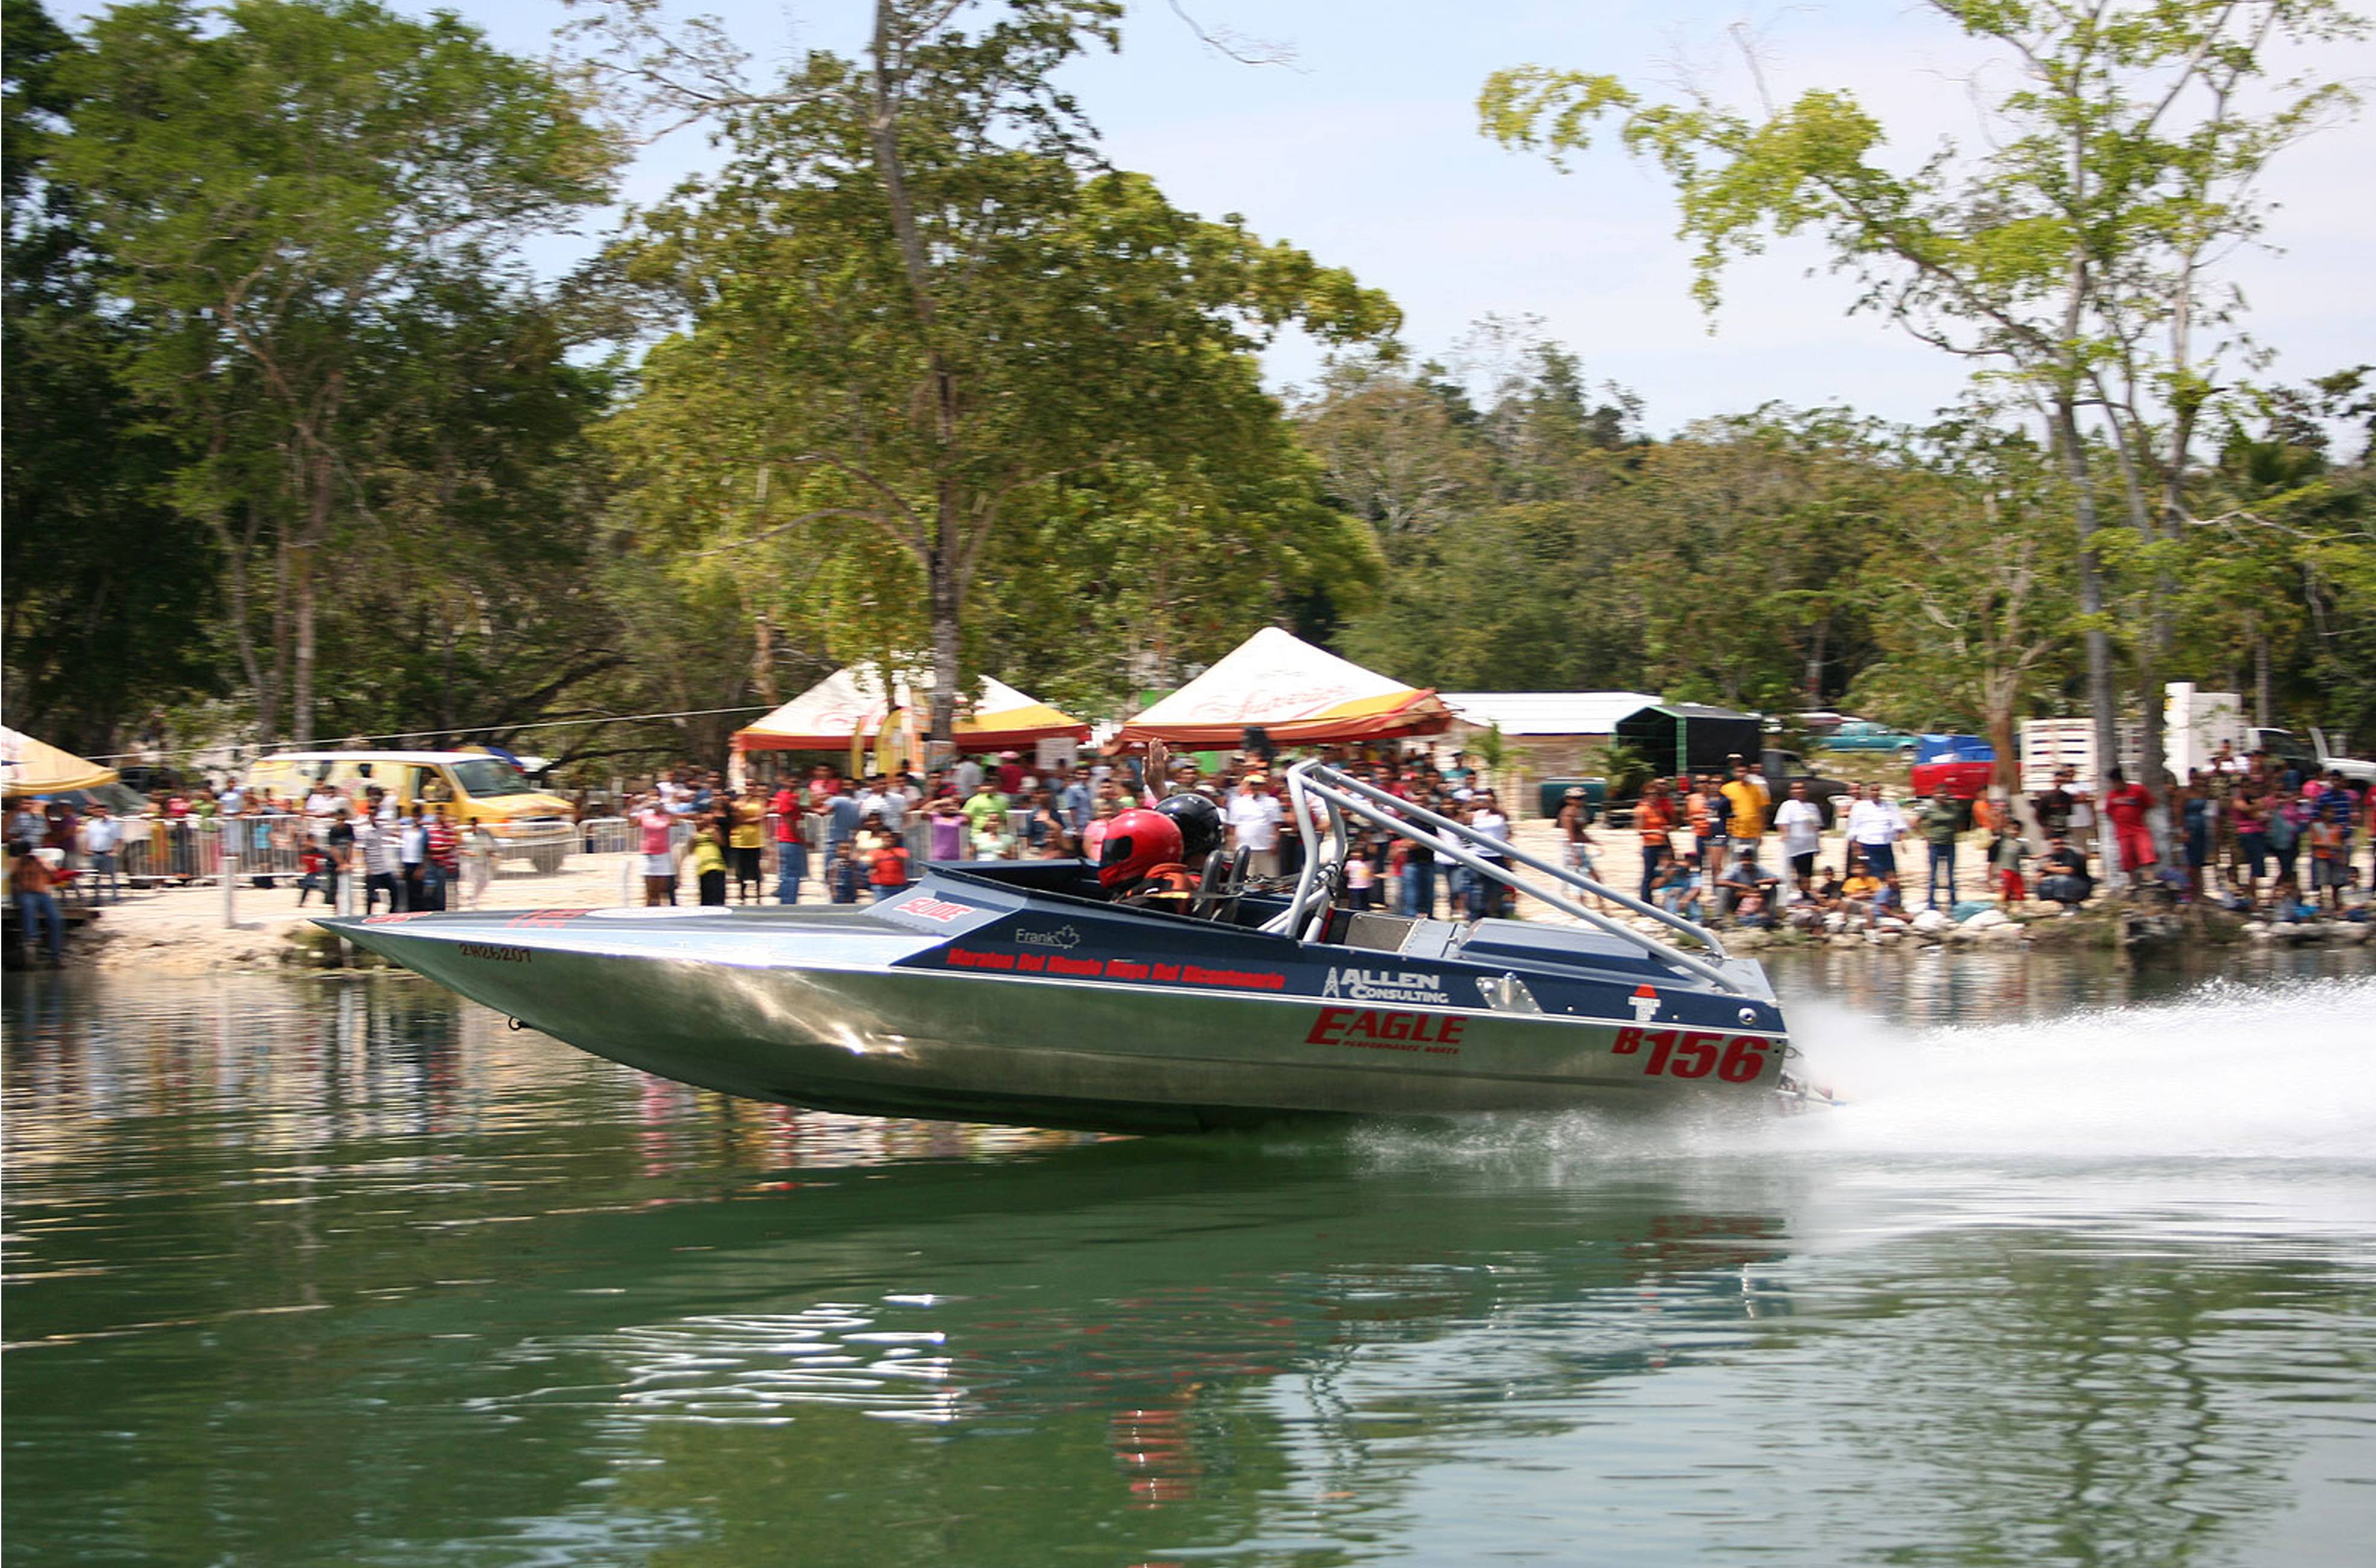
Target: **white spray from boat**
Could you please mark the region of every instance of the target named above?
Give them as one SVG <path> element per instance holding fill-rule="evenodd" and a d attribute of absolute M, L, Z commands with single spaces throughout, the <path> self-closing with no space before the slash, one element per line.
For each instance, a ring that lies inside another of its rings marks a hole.
<path fill-rule="evenodd" d="M 2043 1020 L 1905 1032 L 1819 1004 L 1793 1007 L 1794 1036 L 1805 1044 L 1807 1075 L 1838 1094 L 1845 1103 L 1785 1129 L 1780 1146 L 1894 1155 L 2002 1155 L 2068 1158 L 2238 1158 L 2376 1161 L 2376 977 L 2255 986 L 2216 980 L 2169 1002 L 2086 1010 Z"/>
<path fill-rule="evenodd" d="M 2262 986 L 2216 980 L 2168 1002 L 2082 1010 L 2046 1019 L 1912 1030 L 1823 1003 L 1791 1003 L 1792 1039 L 1805 1053 L 1791 1071 L 1837 1095 L 1839 1103 L 1793 1115 L 1645 1121 L 1579 1113 L 1553 1118 L 1505 1118 L 1435 1134 L 1380 1129 L 1360 1134 L 1360 1146 L 1372 1158 L 1518 1169 L 1548 1160 L 1553 1168 L 1743 1157 L 1839 1161 L 1957 1158 L 2097 1161 L 2252 1159 L 2376 1164 L 2376 976 Z"/>

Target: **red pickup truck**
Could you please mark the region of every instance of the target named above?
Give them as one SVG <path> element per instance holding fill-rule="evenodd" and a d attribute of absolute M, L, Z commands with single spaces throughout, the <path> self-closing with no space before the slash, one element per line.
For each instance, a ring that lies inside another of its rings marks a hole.
<path fill-rule="evenodd" d="M 1993 761 L 1943 760 L 1915 765 L 1910 771 L 1913 793 L 1927 798 L 1942 792 L 1953 800 L 1974 801 L 1985 794 L 1996 766 Z"/>

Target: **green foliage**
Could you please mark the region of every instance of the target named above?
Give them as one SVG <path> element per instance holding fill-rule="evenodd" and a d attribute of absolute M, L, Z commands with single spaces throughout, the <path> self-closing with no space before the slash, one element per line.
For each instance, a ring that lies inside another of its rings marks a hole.
<path fill-rule="evenodd" d="M 1974 732 L 1990 738 L 2010 770 L 2019 719 L 2046 706 L 2068 682 L 2077 646 L 2076 607 L 2071 592 L 2069 507 L 2049 456 L 2023 434 L 2008 433 L 1984 415 L 1948 422 L 1902 440 L 1894 460 L 1893 504 L 1876 517 L 1875 547 L 1857 580 L 1870 608 L 1878 657 L 1859 673 L 1848 701 L 1908 728 Z"/>
<path fill-rule="evenodd" d="M 1611 122 L 1627 150 L 1656 162 L 1675 184 L 1682 237 L 1695 244 L 1693 295 L 1713 313 L 1723 271 L 1777 235 L 1815 237 L 1865 287 L 1854 308 L 1877 312 L 1923 342 L 1966 359 L 2000 391 L 2026 403 L 2060 467 L 2078 546 L 2071 556 L 2099 745 L 2111 745 L 2113 642 L 2125 640 L 2148 716 L 2158 715 L 2160 670 L 2172 650 L 2172 600 L 2195 430 L 2214 398 L 2223 334 L 2239 306 L 2216 281 L 2221 257 L 2258 237 L 2267 210 L 2262 178 L 2276 155 L 2358 103 L 2348 85 L 2311 76 L 2273 79 L 2277 53 L 2363 34 L 2365 23 L 2330 0 L 1931 0 L 1931 8 L 1965 36 L 2007 56 L 2006 86 L 1978 104 L 1987 121 L 1983 150 L 1944 143 L 1910 164 L 1890 147 L 1885 127 L 1845 91 L 1820 89 L 1752 114 L 1698 93 L 1679 103 L 1652 103 L 1610 77 L 1528 66 L 1494 75 L 1479 100 L 1483 132 L 1507 145 L 1565 159 Z M 2105 515 L 2126 516 L 2130 537 L 2102 535 Z"/>
<path fill-rule="evenodd" d="M 6 110 L 5 468 L 0 469 L 0 505 L 5 505 L 6 706 L 17 722 L 36 715 L 50 740 L 85 752 L 111 752 L 120 727 L 212 684 L 207 627 L 214 567 L 204 534 L 157 501 L 174 453 L 113 374 L 134 339 L 126 325 L 104 310 L 99 279 L 103 263 L 71 195 L 48 177 L 51 154 L 77 103 L 60 77 L 80 47 L 30 0 L 8 0 L 5 16 Z"/>
<path fill-rule="evenodd" d="M 1049 78 L 1067 58 L 1107 38 L 1111 7 L 1019 6 L 972 35 L 950 27 L 948 7 L 883 4 L 866 62 L 814 53 L 780 87 L 727 117 L 731 160 L 719 177 L 689 184 L 622 247 L 624 266 L 690 320 L 647 358 L 642 395 L 608 433 L 635 486 L 639 532 L 667 548 L 729 552 L 771 562 L 779 583 L 817 559 L 890 551 L 906 564 L 872 569 L 891 593 L 839 602 L 760 600 L 836 657 L 930 647 L 943 726 L 970 636 L 988 624 L 1096 639 L 1139 621 L 1153 668 L 1091 659 L 1084 687 L 1111 692 L 1172 672 L 1181 659 L 1262 624 L 1314 585 L 1358 586 L 1359 544 L 1317 506 L 1310 469 L 1285 438 L 1277 402 L 1262 391 L 1250 354 L 1290 321 L 1337 343 L 1375 337 L 1396 325 L 1390 303 L 1296 250 L 1176 209 L 1145 176 L 1102 168 L 1087 151 L 1087 132 Z"/>
<path fill-rule="evenodd" d="M 127 330 L 118 373 L 125 389 L 147 404 L 178 447 L 167 492 L 177 513 L 210 530 L 222 568 L 229 632 L 267 735 L 286 712 L 295 739 L 312 737 L 325 623 L 374 534 L 373 481 L 406 445 L 426 381 L 472 369 L 451 331 L 449 287 L 503 295 L 505 255 L 519 238 L 601 196 L 612 150 L 549 73 L 495 51 L 449 13 L 415 22 L 361 0 L 241 0 L 218 9 L 154 0 L 105 12 L 58 75 L 75 107 L 53 149 L 49 176 L 68 193 L 107 263 L 103 285 Z M 548 330 L 533 339 L 546 374 L 563 374 L 565 341 Z"/>
<path fill-rule="evenodd" d="M 1637 800 L 1651 778 L 1657 776 L 1657 765 L 1648 754 L 1632 742 L 1614 742 L 1608 748 L 1603 767 L 1607 782 L 1607 799 L 1613 801 Z"/>
<path fill-rule="evenodd" d="M 1369 360 L 1337 364 L 1300 414 L 1306 439 L 1328 469 L 1331 491 L 1378 529 L 1392 572 L 1375 608 L 1350 620 L 1342 638 L 1348 654 L 1424 683 L 1456 689 L 1646 689 L 1722 703 L 1788 707 L 1797 695 L 1835 694 L 1869 644 L 1852 581 L 1893 478 L 1872 455 L 1872 432 L 1838 410 L 1804 413 L 1777 409 L 1696 426 L 1673 442 L 1650 442 L 1632 434 L 1633 399 L 1614 389 L 1594 403 L 1573 357 L 1551 344 L 1528 346 L 1481 412 L 1432 376 Z"/>

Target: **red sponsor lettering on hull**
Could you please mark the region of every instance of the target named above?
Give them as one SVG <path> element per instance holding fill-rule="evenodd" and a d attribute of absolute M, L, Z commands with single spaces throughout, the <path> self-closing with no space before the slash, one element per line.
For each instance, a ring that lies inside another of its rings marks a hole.
<path fill-rule="evenodd" d="M 1457 1054 L 1467 1019 L 1459 1016 L 1346 1006 L 1324 1006 L 1304 1039 L 1306 1043 L 1400 1051 L 1437 1054 Z"/>

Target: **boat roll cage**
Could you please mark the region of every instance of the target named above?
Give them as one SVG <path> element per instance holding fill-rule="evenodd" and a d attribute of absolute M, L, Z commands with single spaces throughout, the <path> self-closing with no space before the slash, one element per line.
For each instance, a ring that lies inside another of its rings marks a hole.
<path fill-rule="evenodd" d="M 1351 844 L 1347 821 L 1354 818 L 1418 845 L 1643 950 L 1656 959 L 1736 994 L 1748 994 L 1751 987 L 1717 966 L 1729 956 L 1714 932 L 1527 851 L 1314 760 L 1293 765 L 1287 776 L 1292 816 L 1303 846 L 1302 864 L 1289 907 L 1263 929 L 1309 941 L 1323 940 Z M 1657 921 L 1702 945 L 1716 962 L 1705 961 L 1516 873 L 1510 862 L 1523 865 L 1576 892 L 1592 895 Z"/>

